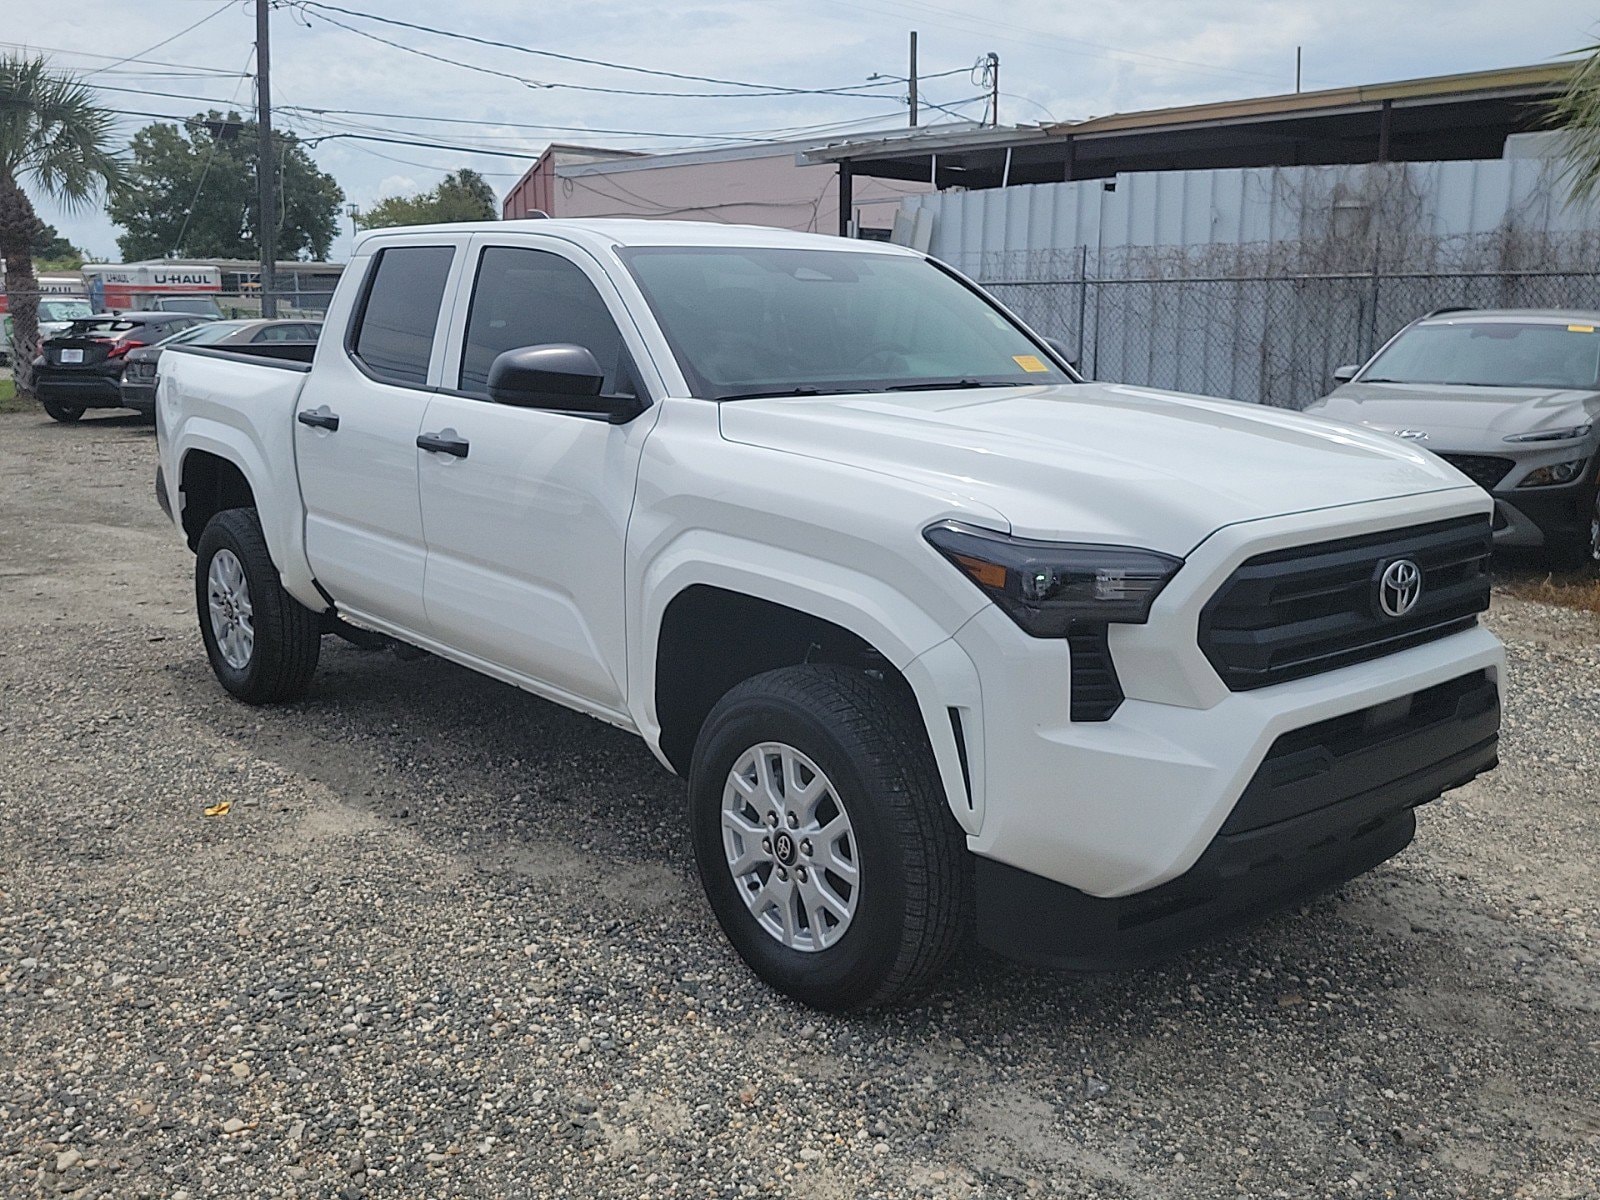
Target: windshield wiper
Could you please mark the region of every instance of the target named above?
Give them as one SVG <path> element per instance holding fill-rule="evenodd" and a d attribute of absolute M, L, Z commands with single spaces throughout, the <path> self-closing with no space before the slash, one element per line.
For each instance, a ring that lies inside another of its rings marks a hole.
<path fill-rule="evenodd" d="M 936 380 L 887 386 L 885 390 L 894 392 L 928 390 L 955 390 L 975 388 L 1030 386 L 1022 381 L 984 381 L 968 378 Z"/>
<path fill-rule="evenodd" d="M 808 385 L 802 385 L 789 388 L 755 391 L 725 395 L 716 397 L 718 401 L 753 399 L 850 394 L 856 393 L 864 389 L 849 388 L 823 389 Z"/>

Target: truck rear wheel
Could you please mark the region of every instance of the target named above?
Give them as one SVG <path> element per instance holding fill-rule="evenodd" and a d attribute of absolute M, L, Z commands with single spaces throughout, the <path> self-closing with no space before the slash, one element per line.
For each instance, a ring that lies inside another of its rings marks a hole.
<path fill-rule="evenodd" d="M 297 700 L 307 692 L 320 654 L 321 618 L 284 591 L 269 554 L 256 511 L 252 507 L 219 511 L 207 524 L 198 542 L 195 581 L 198 617 L 207 654 L 216 677 L 231 694 L 247 703 L 260 704 Z"/>
<path fill-rule="evenodd" d="M 690 819 L 699 874 L 714 913 L 739 954 L 763 981 L 806 1004 L 829 1010 L 855 1009 L 912 998 L 929 987 L 960 942 L 970 906 L 970 860 L 951 816 L 917 709 L 883 681 L 844 667 L 819 664 L 785 668 L 757 676 L 733 688 L 711 711 L 696 742 L 689 791 Z"/>

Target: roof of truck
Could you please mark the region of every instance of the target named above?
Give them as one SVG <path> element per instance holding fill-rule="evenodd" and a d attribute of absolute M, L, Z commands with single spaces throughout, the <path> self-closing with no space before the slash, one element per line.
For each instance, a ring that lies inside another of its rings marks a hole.
<path fill-rule="evenodd" d="M 503 236 L 534 234 L 558 237 L 581 244 L 611 246 L 735 246 L 858 250 L 875 252 L 914 253 L 888 243 L 840 238 L 836 236 L 786 230 L 763 226 L 686 221 L 652 220 L 632 218 L 544 219 L 537 218 L 382 228 L 364 232 L 356 243 L 358 254 L 370 239 L 401 235 L 482 233 Z"/>

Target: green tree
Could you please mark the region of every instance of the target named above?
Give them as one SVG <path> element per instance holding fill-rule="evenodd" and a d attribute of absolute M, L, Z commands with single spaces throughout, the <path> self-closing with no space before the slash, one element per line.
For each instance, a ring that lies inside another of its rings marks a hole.
<path fill-rule="evenodd" d="M 92 91 L 70 73 L 52 71 L 42 57 L 0 56 L 0 256 L 5 262 L 5 287 L 11 319 L 11 355 L 18 396 L 33 397 L 32 361 L 37 343 L 38 284 L 33 265 L 34 247 L 44 228 L 23 185 L 27 184 L 69 211 L 84 207 L 105 191 L 115 195 L 123 175 L 112 149 L 114 116 L 96 104 Z"/>
<path fill-rule="evenodd" d="M 408 197 L 392 197 L 379 201 L 357 219 L 364 229 L 407 225 L 490 220 L 498 218 L 498 205 L 494 191 L 481 174 L 468 167 L 449 174 L 433 189 Z"/>
<path fill-rule="evenodd" d="M 117 238 L 124 261 L 169 257 L 257 259 L 257 142 L 256 123 L 212 110 L 178 125 L 163 123 L 148 125 L 133 135 L 129 186 L 108 206 L 111 219 L 126 231 Z M 293 134 L 275 133 L 279 196 L 276 248 L 279 257 L 325 259 L 335 236 L 343 193 L 334 179 L 320 170 Z"/>
<path fill-rule="evenodd" d="M 1600 192 L 1600 42 L 1576 52 L 1582 56 L 1563 92 L 1550 106 L 1553 123 L 1564 131 L 1563 147 L 1569 166 L 1568 174 L 1574 199 L 1587 199 Z"/>
<path fill-rule="evenodd" d="M 75 270 L 80 267 L 87 257 L 84 251 L 76 246 L 52 225 L 41 223 L 40 230 L 32 246 L 32 257 L 36 267 L 48 270 Z"/>

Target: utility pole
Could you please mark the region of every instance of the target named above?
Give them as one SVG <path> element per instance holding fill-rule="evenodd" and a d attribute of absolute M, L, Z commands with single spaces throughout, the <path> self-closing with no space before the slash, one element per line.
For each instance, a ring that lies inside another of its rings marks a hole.
<path fill-rule="evenodd" d="M 917 60 L 918 40 L 917 31 L 913 30 L 910 34 L 909 63 L 909 126 L 915 128 L 918 124 L 918 64 Z"/>
<path fill-rule="evenodd" d="M 358 236 L 359 230 L 358 218 L 360 214 L 360 210 L 358 205 L 352 203 L 347 206 L 346 212 L 351 221 L 352 239 L 352 254 L 353 256 L 354 242 Z"/>
<path fill-rule="evenodd" d="M 990 71 L 991 93 L 990 102 L 992 119 L 991 123 L 993 127 L 998 128 L 999 124 L 998 102 L 999 98 L 1000 61 L 997 53 L 991 52 L 987 55 Z"/>
<path fill-rule="evenodd" d="M 277 168 L 271 121 L 269 24 L 271 0 L 256 0 L 256 43 L 258 146 L 258 204 L 257 237 L 260 255 L 259 283 L 262 317 L 271 318 L 277 316 L 275 269 L 275 238 L 277 219 Z"/>

